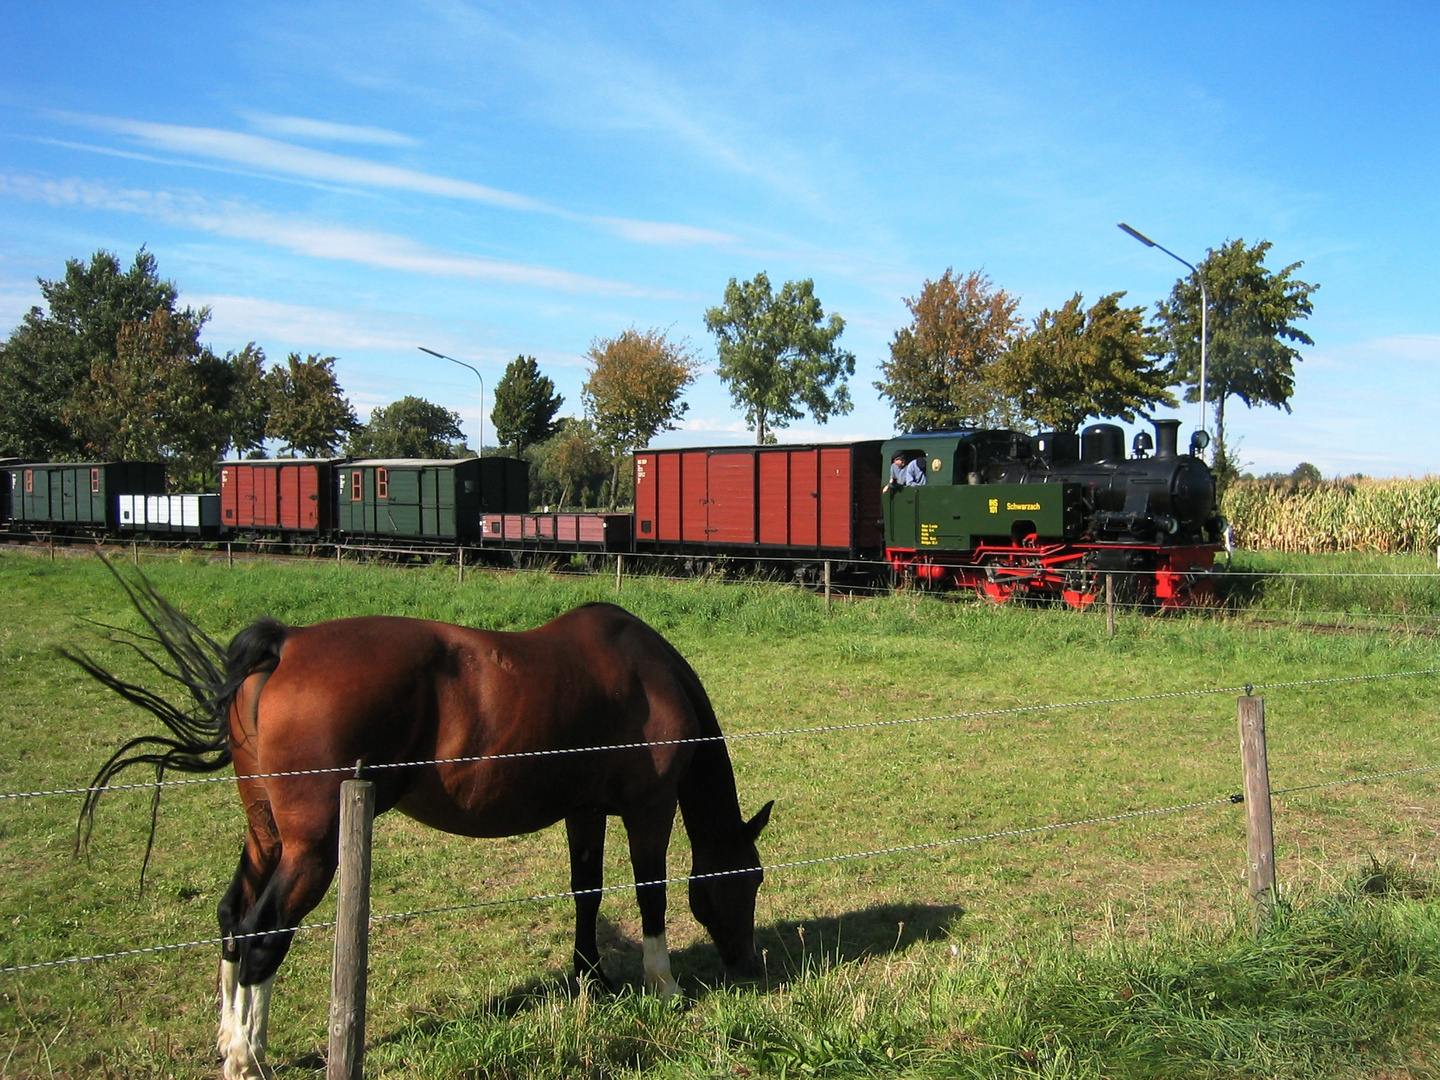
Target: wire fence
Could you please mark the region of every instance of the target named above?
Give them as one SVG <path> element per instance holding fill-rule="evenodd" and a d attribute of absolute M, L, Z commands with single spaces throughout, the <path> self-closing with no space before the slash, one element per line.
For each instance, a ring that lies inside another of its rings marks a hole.
<path fill-rule="evenodd" d="M 1245 798 L 1239 793 L 1190 802 L 941 839 L 763 864 L 758 869 L 763 872 L 794 870 L 1046 834 L 1065 830 L 1242 804 Z M 661 880 L 610 885 L 584 890 L 564 890 L 374 914 L 368 920 L 373 925 L 521 905 L 569 900 L 581 896 L 606 895 L 659 885 L 667 886 L 755 873 L 754 867 L 744 869 L 668 877 Z M 335 919 L 277 929 L 163 944 L 0 967 L 0 976 L 219 945 L 286 934 L 334 928 Z M 1336 780 L 1271 790 L 1271 795 L 1284 795 L 1438 771 L 1440 765 L 1429 765 L 1353 776 Z"/>
<path fill-rule="evenodd" d="M 1342 684 L 1372 682 L 1440 674 L 1440 666 L 1413 670 L 1301 680 L 1277 681 L 1110 697 L 981 709 L 895 719 L 873 720 L 674 739 L 602 744 L 440 758 L 414 759 L 396 762 L 360 762 L 335 767 L 161 780 L 87 787 L 73 787 L 17 792 L 0 793 L 0 802 L 56 796 L 88 795 L 96 793 L 199 786 L 250 780 L 321 775 L 350 776 L 425 767 L 649 749 L 664 747 L 720 743 L 733 744 L 759 739 L 830 734 L 953 721 L 983 719 L 1242 693 L 1248 696 L 1255 690 L 1301 689 Z"/>
<path fill-rule="evenodd" d="M 909 577 L 886 562 L 834 550 L 798 555 L 764 553 L 609 552 L 593 548 L 532 546 L 375 544 L 320 541 L 291 543 L 269 539 L 180 541 L 139 536 L 110 546 L 151 553 L 200 551 L 212 561 L 239 557 L 324 562 L 346 558 L 395 562 L 400 569 L 449 565 L 498 577 L 544 572 L 575 579 L 607 580 L 623 559 L 630 578 L 668 584 L 702 580 L 709 585 L 748 587 L 767 584 L 825 593 L 827 612 L 833 599 L 843 604 L 902 593 L 988 607 L 998 604 L 975 589 Z M 1352 607 L 1307 607 L 1281 595 L 1257 602 L 1250 592 L 1270 593 L 1281 582 L 1350 581 L 1358 586 L 1429 581 L 1440 577 L 1440 571 L 1242 569 L 1228 564 L 1196 575 L 1213 588 L 1173 610 L 1204 618 L 1246 619 L 1265 624 L 1283 622 L 1300 630 L 1324 632 L 1400 632 L 1426 635 L 1440 632 L 1440 599 L 1409 594 L 1365 597 Z M 1159 600 L 1136 594 L 1127 581 L 1154 582 L 1155 569 L 1105 570 L 1077 565 L 1051 568 L 1074 594 L 1074 604 L 1092 616 L 1160 608 Z M 994 565 L 959 568 L 938 562 L 935 566 L 979 575 L 992 570 L 1000 587 L 1012 584 L 1011 570 Z M 1115 608 L 1107 606 L 1104 577 L 1116 583 Z M 77 540 L 77 547 L 88 548 L 94 544 Z"/>
<path fill-rule="evenodd" d="M 1440 667 L 1406 671 L 1283 681 L 949 713 L 893 720 L 880 720 L 689 739 L 593 746 L 369 765 L 370 770 L 560 755 L 720 741 L 732 742 L 769 737 L 819 734 L 919 724 L 958 719 L 985 718 L 1242 692 L 1248 697 L 1257 689 L 1275 690 L 1362 683 L 1438 674 Z M 1244 795 L 1232 794 L 1209 799 L 969 835 L 763 864 L 759 869 L 766 872 L 793 870 L 1045 834 L 1063 830 L 1240 804 Z M 579 895 L 607 894 L 661 884 L 672 885 L 756 872 L 753 867 L 629 884 L 618 884 L 579 891 L 564 890 L 371 915 L 370 923 L 379 924 L 462 912 L 571 899 Z M 153 945 L 0 967 L 1 976 L 175 951 L 333 927 L 337 922 L 328 920 L 273 930 Z M 1269 794 L 1280 796 L 1438 771 L 1440 765 L 1425 765 L 1274 789 Z M 232 776 L 108 786 L 104 788 L 74 788 L 2 794 L 0 800 L 89 793 L 99 790 L 143 789 L 234 781 Z M 354 772 L 353 767 L 259 774 L 268 777 Z"/>
<path fill-rule="evenodd" d="M 1124 812 L 1088 818 L 852 852 L 765 864 L 757 868 L 763 872 L 781 871 L 882 857 L 1048 833 L 1067 829 L 1237 804 L 1241 797 L 1231 795 L 1189 803 Z M 671 877 L 653 881 L 612 885 L 584 890 L 567 890 L 370 915 L 371 925 L 461 912 L 571 899 L 581 895 L 602 895 L 659 885 L 673 885 L 756 873 L 756 867 Z M 1 967 L 0 975 L 11 974 L 153 954 L 336 926 L 332 920 L 267 931 L 233 935 L 227 938 L 209 938 Z"/>
<path fill-rule="evenodd" d="M 518 542 L 490 543 L 461 540 L 420 544 L 337 541 L 319 536 L 306 540 L 247 538 L 209 538 L 149 537 L 139 534 L 129 537 L 92 538 L 23 530 L 0 531 L 0 540 L 24 543 L 43 543 L 56 540 L 73 549 L 145 549 L 149 552 L 198 552 L 217 558 L 227 554 L 333 560 L 337 554 L 399 556 L 443 562 L 452 561 L 463 551 L 467 560 L 486 555 L 543 561 L 570 558 L 610 561 L 618 555 L 634 560 L 708 566 L 714 568 L 756 565 L 814 568 L 828 561 L 835 566 L 887 575 L 892 569 L 891 562 L 838 548 L 795 554 L 733 550 L 682 551 L 608 550 L 599 545 L 585 546 Z M 1431 580 L 1440 577 L 1440 562 L 1434 570 L 1355 571 L 1238 568 L 1228 564 L 1214 569 L 1213 574 L 1231 579 L 1315 579 L 1326 578 Z M 1084 565 L 1078 556 L 1073 566 L 1055 567 L 1060 572 L 1108 573 L 1119 579 L 1130 576 L 1154 577 L 1154 569 L 1100 569 Z M 516 569 L 480 563 L 466 565 L 471 570 L 499 570 Z M 597 577 L 606 571 L 592 568 Z"/>

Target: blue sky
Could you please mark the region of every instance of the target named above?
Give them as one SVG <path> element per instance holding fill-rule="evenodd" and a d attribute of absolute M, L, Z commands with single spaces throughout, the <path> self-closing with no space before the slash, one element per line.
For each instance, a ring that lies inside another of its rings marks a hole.
<path fill-rule="evenodd" d="M 255 340 L 275 359 L 290 351 L 336 354 L 341 381 L 360 413 L 413 393 L 460 411 L 473 439 L 479 386 L 470 372 L 418 352 L 420 344 L 476 364 L 490 389 L 515 354 L 533 354 L 576 412 L 589 343 L 631 327 L 663 327 L 715 363 L 703 316 L 730 278 L 814 279 L 818 297 L 848 322 L 842 343 L 856 354 L 855 411 L 822 427 L 803 419 L 779 434 L 785 441 L 889 436 L 894 418 L 871 385 L 910 296 L 948 267 L 983 270 L 1020 299 L 1023 314 L 1120 289 L 1149 308 L 1184 269 L 1115 229 L 1122 219 L 1193 262 L 1229 238 L 1272 240 L 1271 266 L 1303 261 L 1299 277 L 1320 284 L 1291 414 L 1232 403 L 1226 418 L 1242 459 L 1261 472 L 1311 461 L 1329 475 L 1440 473 L 1433 428 L 1440 396 L 1440 223 L 1436 215 L 1440 10 L 1425 4 L 730 4 L 483 4 L 9 5 L 0 52 L 0 331 L 39 299 L 35 276 L 58 277 L 65 259 L 109 248 L 127 261 L 145 243 L 188 302 L 212 307 L 207 340 L 220 351 Z M 708 370 L 689 392 L 685 429 L 664 436 L 667 445 L 748 441 L 724 386 Z"/>

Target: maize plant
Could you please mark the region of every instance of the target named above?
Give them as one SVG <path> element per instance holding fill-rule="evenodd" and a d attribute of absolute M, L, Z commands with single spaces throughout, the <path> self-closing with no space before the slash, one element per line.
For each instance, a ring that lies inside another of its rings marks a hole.
<path fill-rule="evenodd" d="M 1374 480 L 1362 478 L 1328 481 L 1313 485 L 1294 485 L 1241 481 L 1230 484 L 1222 500 L 1222 511 L 1233 527 L 1235 544 L 1240 548 L 1298 553 L 1369 552 L 1390 554 L 1421 553 L 1435 549 L 1440 518 L 1440 478 Z"/>

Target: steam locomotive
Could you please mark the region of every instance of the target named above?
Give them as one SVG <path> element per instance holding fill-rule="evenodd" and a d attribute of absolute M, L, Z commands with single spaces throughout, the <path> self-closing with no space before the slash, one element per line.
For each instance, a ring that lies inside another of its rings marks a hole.
<path fill-rule="evenodd" d="M 1224 535 L 1224 522 L 1216 512 L 1214 475 L 1199 457 L 1207 438 L 1198 432 L 1187 454 L 1178 452 L 1179 420 L 1154 420 L 1154 437 L 1143 431 L 1135 436 L 1132 456 L 1126 457 L 1123 429 L 1113 424 L 1093 424 L 1080 434 L 1046 433 L 1033 437 L 1011 431 L 968 431 L 906 435 L 884 443 L 884 458 L 925 461 L 925 485 L 887 488 L 885 499 L 885 558 L 898 573 L 925 585 L 970 587 L 999 603 L 1021 596 L 1052 596 L 1082 610 L 1096 601 L 1107 573 L 1125 601 L 1177 608 L 1202 600 L 1211 591 L 1214 556 Z"/>

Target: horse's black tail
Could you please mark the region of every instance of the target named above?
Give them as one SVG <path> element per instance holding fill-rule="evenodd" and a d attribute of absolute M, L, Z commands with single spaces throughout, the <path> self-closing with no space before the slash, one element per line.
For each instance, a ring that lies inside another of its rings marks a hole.
<path fill-rule="evenodd" d="M 273 619 L 261 619 L 236 635 L 227 651 L 167 602 L 141 573 L 135 585 L 125 579 L 102 557 L 128 595 L 151 634 L 114 629 L 126 636 L 114 639 L 128 645 L 161 674 L 183 686 L 193 701 L 187 708 L 176 705 L 150 690 L 112 674 L 83 652 L 60 651 L 105 686 L 159 718 L 170 734 L 141 735 L 126 742 L 100 768 L 88 788 L 77 825 L 76 852 L 86 848 L 100 797 L 117 774 L 134 765 L 154 765 L 156 774 L 150 835 L 144 862 L 146 866 L 153 845 L 161 786 L 166 769 L 189 773 L 210 773 L 230 765 L 229 710 L 242 682 L 257 670 L 274 670 L 287 628 Z M 158 645 L 169 659 L 158 658 L 139 643 Z"/>

